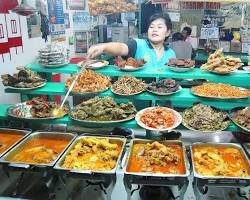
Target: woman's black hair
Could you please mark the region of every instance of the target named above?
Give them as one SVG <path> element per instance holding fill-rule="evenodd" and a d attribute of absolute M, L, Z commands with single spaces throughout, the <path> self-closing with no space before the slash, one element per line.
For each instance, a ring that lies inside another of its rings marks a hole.
<path fill-rule="evenodd" d="M 185 40 L 184 39 L 183 35 L 179 32 L 177 32 L 172 35 L 172 40 L 173 42 L 181 40 Z"/>
<path fill-rule="evenodd" d="M 192 29 L 189 27 L 185 27 L 182 29 L 186 31 L 188 36 L 190 36 L 192 32 Z"/>
<path fill-rule="evenodd" d="M 156 13 L 152 15 L 149 20 L 148 29 L 150 25 L 153 21 L 154 21 L 158 19 L 164 19 L 166 25 L 168 30 L 172 30 L 172 23 L 170 18 L 168 14 L 166 13 Z"/>

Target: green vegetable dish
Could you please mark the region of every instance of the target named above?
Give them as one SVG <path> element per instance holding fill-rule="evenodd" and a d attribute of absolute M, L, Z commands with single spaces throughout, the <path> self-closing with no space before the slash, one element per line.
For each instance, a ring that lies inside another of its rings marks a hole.
<path fill-rule="evenodd" d="M 189 129 L 194 130 L 206 132 L 218 131 L 226 129 L 229 125 L 230 124 L 230 120 L 228 118 L 227 112 L 219 110 L 203 104 L 200 103 L 195 105 L 191 108 L 186 109 L 182 114 L 183 120 L 183 125 Z"/>
<path fill-rule="evenodd" d="M 84 101 L 80 104 L 76 106 L 70 114 L 71 117 L 76 120 L 83 121 L 117 121 L 127 119 L 132 119 L 137 111 L 133 104 L 131 102 L 125 103 L 118 103 L 114 101 L 111 97 L 94 97 L 94 98 Z"/>

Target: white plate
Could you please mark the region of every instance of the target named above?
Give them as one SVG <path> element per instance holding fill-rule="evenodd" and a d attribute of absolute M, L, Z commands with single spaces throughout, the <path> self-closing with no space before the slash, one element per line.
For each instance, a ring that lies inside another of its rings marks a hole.
<path fill-rule="evenodd" d="M 172 109 L 165 107 L 161 107 L 174 113 L 175 117 L 176 117 L 176 121 L 174 125 L 170 127 L 166 128 L 156 129 L 158 128 L 152 128 L 147 126 L 143 123 L 141 122 L 140 118 L 141 116 L 145 111 L 154 109 L 157 107 L 149 107 L 147 108 L 146 108 L 142 110 L 137 113 L 135 119 L 139 126 L 140 126 L 145 129 L 155 131 L 166 131 L 171 130 L 175 128 L 181 124 L 182 120 L 182 116 L 176 111 Z"/>
<path fill-rule="evenodd" d="M 220 72 L 212 70 L 207 70 L 207 71 L 215 74 L 224 75 L 235 73 L 237 72 L 237 68 L 236 70 L 224 72 Z"/>
<path fill-rule="evenodd" d="M 179 92 L 183 89 L 182 88 L 180 85 L 179 88 L 177 91 L 173 92 L 165 93 L 161 93 L 157 92 L 147 89 L 147 91 L 153 94 L 159 95 L 162 96 L 168 96 Z"/>
<path fill-rule="evenodd" d="M 91 61 L 91 64 L 90 64 L 85 67 L 86 69 L 90 69 L 94 70 L 103 68 L 107 66 L 108 64 L 109 66 L 109 62 L 104 60 L 95 60 Z M 80 67 L 82 67 L 82 66 L 84 62 L 85 61 L 82 61 L 76 64 Z"/>
<path fill-rule="evenodd" d="M 250 66 L 246 66 L 242 68 L 244 69 L 242 70 L 244 70 L 249 73 L 250 73 Z"/>
<path fill-rule="evenodd" d="M 140 91 L 132 94 L 122 94 L 114 91 L 112 87 L 111 88 L 111 92 L 117 95 L 124 96 L 131 96 L 139 94 L 145 91 L 145 90 Z"/>
<path fill-rule="evenodd" d="M 196 66 L 194 65 L 195 66 L 185 68 L 179 67 L 172 67 L 168 66 L 170 70 L 174 71 L 175 72 L 185 72 L 190 71 Z"/>
<path fill-rule="evenodd" d="M 30 90 L 40 88 L 46 85 L 46 80 L 45 82 L 38 86 L 30 88 L 22 88 L 10 86 L 6 86 L 5 88 L 7 89 L 7 88 L 11 89 L 22 90 Z"/>
<path fill-rule="evenodd" d="M 145 68 L 147 66 L 145 65 L 144 65 L 140 67 L 136 68 L 132 66 L 125 65 L 125 67 L 123 68 L 121 68 L 117 66 L 116 67 L 118 70 L 131 72 L 134 71 L 140 70 Z"/>

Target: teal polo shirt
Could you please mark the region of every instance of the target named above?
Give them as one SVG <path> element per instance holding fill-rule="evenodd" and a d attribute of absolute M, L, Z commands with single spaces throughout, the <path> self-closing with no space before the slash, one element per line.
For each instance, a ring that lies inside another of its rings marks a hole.
<path fill-rule="evenodd" d="M 132 57 L 136 59 L 143 59 L 147 62 L 146 65 L 149 66 L 161 66 L 168 62 L 170 58 L 176 58 L 175 52 L 170 48 L 166 45 L 164 45 L 164 52 L 160 59 L 157 60 L 157 56 L 155 50 L 147 39 L 133 39 L 127 42 L 129 43 L 127 43 L 129 50 L 128 57 Z"/>

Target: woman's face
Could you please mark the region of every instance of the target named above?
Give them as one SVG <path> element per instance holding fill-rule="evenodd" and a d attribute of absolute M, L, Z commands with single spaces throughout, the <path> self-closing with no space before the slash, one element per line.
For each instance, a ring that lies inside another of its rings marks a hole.
<path fill-rule="evenodd" d="M 170 30 L 168 30 L 166 24 L 165 25 L 165 20 L 161 18 L 154 20 L 150 25 L 148 29 L 148 39 L 154 44 L 156 44 L 164 42 L 165 38 L 169 36 L 170 34 Z"/>

